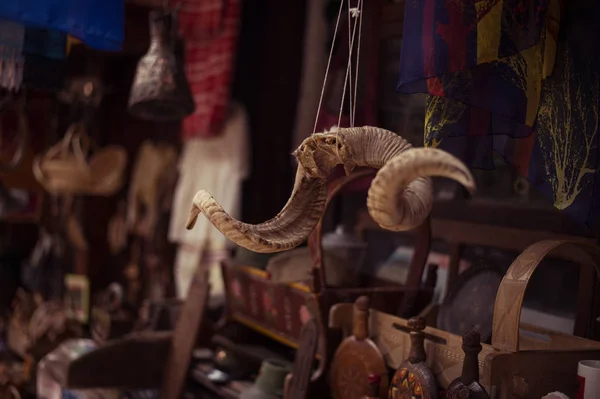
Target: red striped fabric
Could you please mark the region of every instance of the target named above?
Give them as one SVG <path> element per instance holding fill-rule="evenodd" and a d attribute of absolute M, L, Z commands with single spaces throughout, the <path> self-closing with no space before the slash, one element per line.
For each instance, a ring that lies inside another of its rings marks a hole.
<path fill-rule="evenodd" d="M 241 5 L 240 0 L 185 0 L 182 5 L 179 17 L 180 33 L 185 42 L 185 71 L 194 99 L 196 108 L 194 113 L 183 120 L 182 131 L 183 139 L 194 137 L 214 137 L 221 133 L 223 124 L 226 118 L 230 97 L 230 87 L 233 76 L 234 60 L 241 15 Z"/>

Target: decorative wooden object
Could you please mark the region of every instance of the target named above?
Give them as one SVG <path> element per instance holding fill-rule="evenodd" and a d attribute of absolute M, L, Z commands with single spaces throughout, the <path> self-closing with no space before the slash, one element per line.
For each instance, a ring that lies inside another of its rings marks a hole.
<path fill-rule="evenodd" d="M 411 344 L 408 359 L 397 369 L 391 382 L 388 397 L 392 399 L 416 398 L 423 399 L 437 399 L 437 386 L 432 372 L 426 363 L 426 355 L 424 345 L 425 336 L 423 332 L 426 326 L 424 318 L 416 317 L 418 318 L 411 318 L 408 322 L 408 326 L 410 330 L 410 338 Z"/>
<path fill-rule="evenodd" d="M 222 266 L 226 295 L 226 309 L 221 325 L 236 322 L 244 325 L 287 346 L 297 349 L 300 342 L 300 333 L 304 323 L 312 315 L 320 325 L 317 357 L 319 361 L 317 369 L 312 375 L 309 393 L 330 388 L 327 379 L 330 364 L 340 339 L 339 331 L 333 331 L 326 328 L 331 308 L 342 302 L 354 301 L 361 296 L 369 296 L 371 308 L 395 314 L 406 298 L 410 296 L 414 314 L 431 301 L 433 289 L 421 288 L 422 275 L 430 246 L 429 219 L 417 229 L 416 239 L 417 247 L 411 263 L 411 276 L 415 276 L 404 286 L 342 288 L 330 286 L 327 281 L 325 262 L 321 240 L 323 227 L 320 221 L 310 237 L 308 245 L 313 263 L 307 268 L 308 277 L 304 282 L 273 284 L 268 273 L 262 270 L 227 261 Z M 357 170 L 350 175 L 342 177 L 330 184 L 329 191 L 325 206 L 326 211 L 334 198 L 349 184 L 374 174 L 372 170 Z M 385 387 L 381 391 L 386 394 Z"/>
<path fill-rule="evenodd" d="M 524 293 L 531 276 L 543 258 L 553 250 L 569 251 L 569 256 L 586 265 L 593 265 L 600 271 L 600 250 L 597 246 L 565 241 L 548 240 L 535 243 L 523 251 L 509 268 L 499 288 L 495 304 L 492 340 L 492 345 L 482 344 L 482 350 L 478 357 L 482 384 L 490 396 L 500 399 L 516 398 L 537 399 L 552 391 L 561 391 L 570 396 L 575 396 L 573 383 L 576 379 L 577 365 L 580 360 L 600 360 L 600 342 L 593 341 L 565 334 L 550 331 L 534 326 L 519 323 Z M 436 353 L 431 358 L 431 367 L 439 387 L 444 389 L 461 374 L 463 354 L 461 337 L 428 326 L 424 331 L 427 340 L 425 345 L 427 353 Z M 372 339 L 381 350 L 388 366 L 396 368 L 407 358 L 409 350 L 409 338 L 406 332 L 398 330 L 395 325 L 407 330 L 407 320 L 371 309 L 371 327 Z M 332 308 L 331 321 L 343 321 L 352 312 L 351 305 L 342 304 Z M 330 322 L 330 327 L 346 328 L 348 327 Z M 333 314 L 340 312 L 347 315 Z"/>
<path fill-rule="evenodd" d="M 298 348 L 292 369 L 292 373 L 287 376 L 284 389 L 284 399 L 307 399 L 309 387 L 311 380 L 312 371 L 319 337 L 318 324 L 314 318 L 310 318 L 306 323 L 302 329 L 299 348 Z"/>
<path fill-rule="evenodd" d="M 185 301 L 180 311 L 178 323 L 175 327 L 174 334 L 166 364 L 162 382 L 161 399 L 168 399 L 180 397 L 188 371 L 192 354 L 204 316 L 204 312 L 206 308 L 209 294 L 208 271 L 197 269 L 191 283 L 188 298 L 195 298 L 194 302 L 190 300 Z"/>
<path fill-rule="evenodd" d="M 483 386 L 479 382 L 479 374 L 478 355 L 482 350 L 480 333 L 470 330 L 463 335 L 463 343 L 462 348 L 465 354 L 461 377 L 458 378 L 451 382 L 446 392 L 446 399 L 489 399 L 490 397 Z"/>
<path fill-rule="evenodd" d="M 309 248 L 313 262 L 309 270 L 308 283 L 273 284 L 265 271 L 242 265 L 235 265 L 229 262 L 223 264 L 222 271 L 224 279 L 227 298 L 226 318 L 243 324 L 286 345 L 293 347 L 298 346 L 303 316 L 307 314 L 308 302 L 314 299 L 317 305 L 319 315 L 314 314 L 323 325 L 327 325 L 327 318 L 331 307 L 338 303 L 352 301 L 363 295 L 371 297 L 370 307 L 394 314 L 405 297 L 417 298 L 415 308 L 429 303 L 434 290 L 421 289 L 420 285 L 430 243 L 428 220 L 420 229 L 417 239 L 417 248 L 411 264 L 411 275 L 415 275 L 406 286 L 351 288 L 338 288 L 329 286 L 324 265 L 323 249 L 321 243 L 323 223 L 319 222 L 309 240 Z M 325 207 L 328 209 L 330 203 L 345 186 L 357 180 L 373 174 L 373 171 L 361 170 L 332 183 Z M 327 348 L 319 348 L 321 354 Z"/>
<path fill-rule="evenodd" d="M 436 327 L 440 329 L 457 335 L 461 334 L 472 326 L 481 336 L 482 342 L 489 342 L 492 335 L 493 310 L 497 293 L 503 277 L 503 272 L 497 267 L 487 262 L 474 265 L 460 275 L 440 306 Z"/>
<path fill-rule="evenodd" d="M 381 377 L 378 375 L 374 374 L 370 374 L 368 378 L 368 391 L 367 395 L 362 398 L 365 399 L 378 399 L 380 398 L 379 393 L 380 389 Z"/>
<path fill-rule="evenodd" d="M 369 337 L 369 302 L 367 297 L 360 297 L 354 302 L 353 335 L 344 339 L 336 351 L 331 365 L 330 376 L 331 393 L 334 399 L 361 399 L 370 391 L 367 382 L 370 374 L 375 374 L 381 376 L 380 393 L 385 394 L 388 385 L 387 368 L 380 350 Z"/>

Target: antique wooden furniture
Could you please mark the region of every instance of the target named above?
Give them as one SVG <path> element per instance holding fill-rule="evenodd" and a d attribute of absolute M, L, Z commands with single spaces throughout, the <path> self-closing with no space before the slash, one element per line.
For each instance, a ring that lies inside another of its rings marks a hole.
<path fill-rule="evenodd" d="M 531 276 L 542 259 L 552 251 L 559 250 L 600 272 L 600 250 L 597 246 L 572 242 L 547 240 L 538 242 L 528 247 L 515 260 L 507 272 L 499 289 L 495 303 L 492 341 L 491 345 L 484 344 L 478 357 L 482 384 L 492 397 L 503 399 L 510 398 L 537 398 L 556 390 L 573 395 L 578 361 L 585 359 L 600 359 L 600 343 L 574 336 L 550 331 L 537 327 L 520 323 L 520 319 L 523 297 Z M 431 367 L 440 388 L 447 388 L 450 382 L 460 376 L 464 356 L 461 347 L 461 337 L 430 327 L 424 329 L 427 353 L 435 353 L 431 360 Z M 384 355 L 387 365 L 396 369 L 408 355 L 409 347 L 406 320 L 377 311 L 371 310 L 372 338 Z M 349 304 L 341 304 L 331 308 L 330 327 L 347 329 L 347 318 L 352 310 Z"/>
<path fill-rule="evenodd" d="M 389 390 L 389 399 L 401 399 L 406 397 L 428 399 L 436 399 L 438 396 L 438 388 L 434 376 L 426 362 L 427 355 L 425 351 L 424 342 L 425 337 L 423 331 L 426 327 L 424 318 L 419 317 L 408 319 L 407 325 L 410 330 L 410 348 L 408 357 L 396 371 L 392 379 Z"/>
<path fill-rule="evenodd" d="M 369 317 L 369 302 L 367 297 L 360 297 L 355 301 L 353 311 L 353 334 L 342 341 L 337 350 L 332 360 L 330 372 L 330 385 L 331 393 L 334 399 L 359 399 L 369 393 L 368 377 L 372 374 L 380 376 L 380 394 L 385 395 L 388 385 L 387 367 L 380 351 L 369 337 L 368 321 Z"/>
<path fill-rule="evenodd" d="M 482 350 L 480 334 L 475 331 L 469 329 L 463 336 L 462 348 L 465 354 L 461 376 L 451 382 L 446 392 L 446 399 L 488 399 L 490 398 L 485 389 L 479 382 L 479 374 L 478 355 Z"/>
<path fill-rule="evenodd" d="M 457 280 L 459 273 L 459 263 L 466 246 L 478 246 L 519 253 L 528 246 L 542 240 L 562 240 L 591 245 L 595 244 L 595 239 L 584 235 L 580 227 L 567 219 L 558 210 L 500 205 L 491 201 L 474 199 L 468 201 L 437 201 L 434 205 L 431 216 L 431 241 L 439 240 L 447 243 L 450 257 L 446 292 L 451 291 Z M 580 265 L 579 276 L 579 287 L 577 291 L 577 307 L 574 332 L 577 336 L 588 337 L 596 339 L 600 338 L 600 323 L 595 321 L 600 313 L 600 300 L 595 296 L 600 292 L 593 267 L 585 263 Z M 380 230 L 366 211 L 359 211 L 359 220 L 355 229 L 361 234 L 369 230 Z M 559 248 L 547 257 L 572 262 L 579 259 L 570 251 Z M 437 318 L 438 305 L 429 306 L 428 314 L 423 314 L 429 326 L 434 326 Z"/>
<path fill-rule="evenodd" d="M 287 376 L 284 391 L 284 399 L 308 399 L 308 394 L 315 356 L 316 354 L 319 335 L 318 323 L 313 317 L 304 324 L 301 333 L 300 340 L 300 344 L 296 353 L 291 373 Z"/>
<path fill-rule="evenodd" d="M 110 387 L 134 390 L 160 388 L 160 398 L 165 399 L 174 399 L 180 397 L 187 376 L 192 354 L 202 323 L 209 292 L 207 270 L 199 269 L 195 274 L 188 296 L 181 310 L 179 319 L 172 334 L 168 332 L 140 332 L 115 341 L 110 341 L 103 346 L 69 363 L 66 381 L 60 381 L 64 387 L 77 389 Z"/>
<path fill-rule="evenodd" d="M 429 226 L 427 222 L 417 229 L 417 249 L 411 263 L 411 277 L 405 286 L 340 288 L 328 286 L 323 263 L 324 259 L 321 240 L 323 224 L 321 220 L 309 239 L 309 247 L 314 263 L 306 280 L 288 284 L 274 284 L 270 282 L 268 273 L 262 270 L 229 262 L 225 263 L 222 269 L 225 282 L 226 298 L 226 307 L 222 325 L 240 323 L 289 347 L 297 348 L 301 329 L 305 320 L 311 315 L 318 321 L 320 334 L 318 350 L 319 367 L 312 377 L 311 389 L 317 389 L 318 384 L 325 384 L 325 375 L 339 340 L 338 331 L 332 332 L 326 328 L 329 309 L 337 303 L 354 301 L 361 296 L 369 297 L 371 308 L 378 309 L 394 314 L 416 312 L 431 300 L 433 287 L 423 288 L 421 282 L 423 272 L 429 249 Z M 333 198 L 348 184 L 356 180 L 372 174 L 371 170 L 362 170 L 336 180 L 331 186 L 325 207 L 330 205 Z"/>

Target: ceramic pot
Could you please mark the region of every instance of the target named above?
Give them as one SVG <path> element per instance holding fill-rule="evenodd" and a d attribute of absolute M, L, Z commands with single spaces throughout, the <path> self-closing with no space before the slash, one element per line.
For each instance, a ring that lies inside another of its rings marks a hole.
<path fill-rule="evenodd" d="M 283 398 L 283 394 L 285 378 L 291 371 L 291 364 L 278 360 L 268 359 L 263 361 L 259 374 L 254 383 L 250 388 L 241 393 L 240 399 L 276 399 Z"/>
<path fill-rule="evenodd" d="M 338 287 L 356 287 L 359 283 L 358 275 L 362 267 L 366 252 L 367 244 L 356 237 L 345 229 L 344 226 L 338 226 L 335 230 L 324 235 L 322 239 L 322 245 L 325 258 L 324 267 L 328 285 Z"/>

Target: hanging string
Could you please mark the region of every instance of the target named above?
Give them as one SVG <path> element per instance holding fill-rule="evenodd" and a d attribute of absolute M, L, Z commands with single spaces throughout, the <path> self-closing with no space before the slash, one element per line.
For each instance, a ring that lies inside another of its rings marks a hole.
<path fill-rule="evenodd" d="M 362 6 L 363 0 L 359 0 L 359 7 L 357 11 L 358 15 L 358 20 L 359 28 L 357 49 L 356 62 L 355 77 L 354 90 L 354 94 L 353 103 L 351 102 L 352 111 L 351 116 L 351 126 L 354 126 L 354 118 L 356 114 L 356 108 L 358 92 L 358 82 L 360 59 L 360 51 L 362 40 L 361 41 L 362 28 L 363 14 L 362 10 L 363 10 Z"/>
<path fill-rule="evenodd" d="M 352 16 L 351 0 L 347 0 L 348 37 L 350 40 L 351 34 L 352 24 L 351 22 L 353 21 Z M 348 44 L 348 51 L 349 55 L 347 68 L 350 70 L 350 77 L 352 74 L 352 52 L 353 44 L 349 39 Z M 352 79 L 349 79 L 350 90 L 349 93 L 349 104 L 352 105 L 353 101 Z M 349 114 L 350 126 L 353 127 L 353 121 L 354 119 L 353 110 L 351 106 L 349 108 Z M 343 98 L 340 107 L 343 108 Z M 339 127 L 339 121 L 338 124 Z"/>
<path fill-rule="evenodd" d="M 355 119 L 358 90 L 358 79 L 362 30 L 362 12 L 363 0 L 358 0 L 357 7 L 352 8 L 350 2 L 352 0 L 347 0 L 348 14 L 349 46 L 349 53 L 341 100 L 337 126 L 339 127 L 341 123 L 341 117 L 343 112 L 346 89 L 350 86 L 349 96 L 350 120 L 350 126 L 353 127 Z M 344 1 L 342 0 L 340 4 L 333 37 L 319 101 L 314 123 L 313 134 L 316 133 L 317 126 L 326 87 L 334 49 L 342 13 Z M 353 86 L 351 73 L 352 71 L 352 58 L 356 34 L 357 26 L 359 26 L 356 66 L 354 80 Z M 350 40 L 350 30 L 352 32 Z M 350 25 L 354 22 L 352 27 Z"/>
<path fill-rule="evenodd" d="M 329 56 L 327 64 L 323 83 L 316 115 L 315 117 L 315 121 L 313 130 L 313 134 L 316 133 L 317 125 L 325 90 L 327 81 L 334 48 L 338 30 L 342 12 L 344 2 L 340 0 L 340 6 L 337 19 L 332 42 Z"/>
<path fill-rule="evenodd" d="M 354 47 L 355 38 L 357 23 L 355 23 L 352 32 L 351 45 L 349 53 L 349 59 L 346 71 L 341 101 L 339 114 L 338 121 L 338 127 L 340 126 L 346 91 L 348 85 L 350 68 L 351 64 L 352 55 Z M 362 0 L 359 0 L 356 8 L 350 10 L 354 18 L 357 19 L 361 11 Z M 353 127 L 353 124 L 350 125 Z M 350 0 L 348 0 L 349 4 Z"/>

